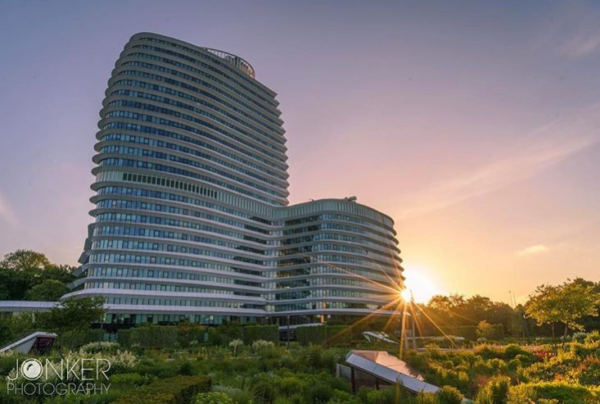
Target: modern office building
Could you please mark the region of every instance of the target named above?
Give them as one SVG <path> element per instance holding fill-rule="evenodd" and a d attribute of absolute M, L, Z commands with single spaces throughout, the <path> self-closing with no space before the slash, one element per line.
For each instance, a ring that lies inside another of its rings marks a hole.
<path fill-rule="evenodd" d="M 90 226 L 74 291 L 66 296 L 104 296 L 109 312 L 107 321 L 118 323 L 172 323 L 187 319 L 201 324 L 219 324 L 226 321 L 291 324 L 318 323 L 332 319 L 345 320 L 374 313 L 389 316 L 393 311 L 384 306 L 397 298 L 396 290 L 402 271 L 392 218 L 349 198 L 317 200 L 288 207 L 287 147 L 276 93 L 256 80 L 253 66 L 238 56 L 150 33 L 134 34 L 115 64 L 103 104 L 97 137 L 92 201 L 94 222 Z"/>

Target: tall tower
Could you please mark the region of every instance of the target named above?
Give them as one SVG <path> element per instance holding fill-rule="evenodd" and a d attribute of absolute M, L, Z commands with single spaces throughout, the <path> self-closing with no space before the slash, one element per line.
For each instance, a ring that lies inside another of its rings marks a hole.
<path fill-rule="evenodd" d="M 104 296 L 111 323 L 174 323 L 185 319 L 205 324 L 219 324 L 224 321 L 255 322 L 268 318 L 294 317 L 296 323 L 320 322 L 334 315 L 365 315 L 382 308 L 391 297 L 392 276 L 397 278 L 402 271 L 392 219 L 352 200 L 324 200 L 288 207 L 286 141 L 275 93 L 256 80 L 253 67 L 238 56 L 150 33 L 134 34 L 115 64 L 101 111 L 97 136 L 92 203 L 94 223 L 90 224 L 75 290 L 67 296 Z"/>

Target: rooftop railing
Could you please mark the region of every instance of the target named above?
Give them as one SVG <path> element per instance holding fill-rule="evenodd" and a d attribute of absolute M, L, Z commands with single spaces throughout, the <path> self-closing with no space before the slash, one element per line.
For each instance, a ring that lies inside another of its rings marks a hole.
<path fill-rule="evenodd" d="M 255 71 L 253 67 L 249 63 L 243 59 L 235 55 L 222 51 L 214 49 L 204 48 L 209 52 L 223 59 L 228 61 L 241 70 L 253 78 L 255 78 Z"/>

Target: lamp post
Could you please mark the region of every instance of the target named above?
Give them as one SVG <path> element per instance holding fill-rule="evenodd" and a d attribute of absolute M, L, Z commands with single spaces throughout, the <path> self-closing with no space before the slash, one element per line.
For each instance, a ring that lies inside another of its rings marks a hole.
<path fill-rule="evenodd" d="M 411 327 L 412 345 L 412 349 L 416 351 L 417 348 L 416 337 L 415 314 L 416 316 L 414 297 L 412 291 L 411 292 L 411 303 L 410 301 L 411 309 Z"/>
<path fill-rule="evenodd" d="M 408 297 L 403 295 L 405 307 L 403 311 L 401 329 L 402 329 L 400 338 L 402 344 L 402 334 L 404 334 L 404 344 L 406 351 L 412 347 L 413 351 L 417 349 L 416 338 L 415 311 L 414 295 L 410 290 L 410 298 L 406 298 Z M 407 314 L 410 315 L 410 329 L 407 329 L 409 324 L 406 318 Z M 406 310 L 406 305 L 410 305 L 410 310 Z M 412 344 L 409 344 L 409 337 L 412 341 Z M 406 312 L 411 311 L 408 313 Z"/>
<path fill-rule="evenodd" d="M 286 348 L 289 349 L 290 337 L 290 316 L 288 313 L 287 318 L 287 327 L 286 340 L 287 338 Z"/>

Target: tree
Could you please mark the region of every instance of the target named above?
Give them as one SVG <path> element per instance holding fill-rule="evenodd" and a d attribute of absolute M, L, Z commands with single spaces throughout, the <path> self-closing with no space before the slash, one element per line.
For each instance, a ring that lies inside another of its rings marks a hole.
<path fill-rule="evenodd" d="M 561 309 L 562 322 L 565 324 L 564 337 L 566 337 L 569 329 L 581 331 L 585 330 L 581 321 L 585 316 L 598 316 L 598 306 L 600 303 L 600 296 L 594 292 L 593 286 L 586 286 L 573 282 L 563 284 L 560 295 L 562 300 Z"/>
<path fill-rule="evenodd" d="M 538 287 L 526 305 L 526 314 L 535 320 L 538 325 L 551 324 L 553 336 L 555 336 L 554 327 L 554 323 L 561 323 L 565 324 L 563 336 L 566 337 L 569 329 L 578 330 L 584 330 L 582 319 L 589 316 L 594 316 L 598 315 L 598 306 L 600 303 L 600 295 L 594 292 L 593 286 L 587 286 L 579 282 L 568 281 L 559 286 L 545 285 Z"/>
<path fill-rule="evenodd" d="M 56 280 L 50 280 L 46 280 L 27 291 L 24 296 L 25 300 L 36 301 L 57 301 L 64 295 L 68 293 L 69 289 L 66 285 Z"/>
<path fill-rule="evenodd" d="M 103 307 L 104 301 L 100 296 L 95 298 L 70 298 L 65 300 L 60 304 L 52 308 L 50 312 L 39 314 L 39 323 L 49 330 L 58 332 L 77 331 L 83 331 L 88 329 L 92 323 L 98 322 L 103 318 L 105 311 Z"/>
<path fill-rule="evenodd" d="M 531 295 L 529 300 L 526 305 L 526 315 L 535 320 L 538 325 L 550 324 L 552 328 L 552 336 L 555 337 L 555 323 L 556 323 L 561 321 L 560 310 L 560 294 L 559 287 L 545 284 L 537 287 L 533 295 Z"/>
<path fill-rule="evenodd" d="M 16 251 L 5 255 L 4 260 L 0 262 L 0 266 L 13 271 L 23 271 L 29 269 L 42 269 L 52 264 L 45 255 L 31 250 L 18 250 Z"/>
<path fill-rule="evenodd" d="M 10 297 L 10 292 L 8 288 L 8 280 L 4 280 L 8 277 L 3 275 L 5 274 L 4 273 L 0 267 L 0 300 L 8 300 Z"/>
<path fill-rule="evenodd" d="M 498 324 L 503 326 L 505 332 L 508 332 L 510 323 L 513 316 L 513 310 L 509 305 L 499 302 L 495 302 L 488 298 L 478 295 L 473 296 L 467 299 L 463 295 L 438 296 L 431 299 L 426 307 L 426 312 L 437 326 L 461 327 L 463 326 L 476 327 L 481 321 L 485 321 L 491 324 Z"/>
<path fill-rule="evenodd" d="M 487 339 L 491 339 L 495 338 L 496 334 L 496 332 L 493 325 L 488 322 L 484 320 L 479 323 L 477 327 L 477 333 L 478 337 Z"/>
<path fill-rule="evenodd" d="M 55 265 L 50 263 L 44 254 L 39 253 L 27 250 L 18 250 L 14 252 L 6 255 L 4 259 L 0 263 L 0 300 L 16 300 L 31 299 L 32 293 L 27 293 L 33 288 L 49 280 L 57 281 L 64 285 L 67 285 L 75 280 L 75 276 L 73 275 L 74 267 L 63 265 Z M 51 297 L 46 298 L 37 300 L 47 300 Z M 65 291 L 64 286 L 59 289 Z M 57 300 L 56 297 L 51 300 Z"/>
<path fill-rule="evenodd" d="M 36 320 L 35 322 L 36 315 L 33 313 L 20 313 L 15 315 L 4 313 L 0 313 L 0 329 L 2 330 L 0 333 L 0 346 L 1 346 L 19 339 L 33 332 L 36 328 Z"/>
<path fill-rule="evenodd" d="M 509 333 L 513 336 L 527 336 L 528 334 L 527 322 L 525 318 L 525 310 L 522 305 L 518 305 L 513 311 L 509 323 Z"/>
<path fill-rule="evenodd" d="M 39 272 L 39 281 L 42 282 L 46 280 L 55 280 L 60 282 L 64 284 L 68 284 L 74 281 L 76 278 L 73 274 L 76 268 L 71 266 L 65 265 L 57 265 L 51 264 Z"/>

